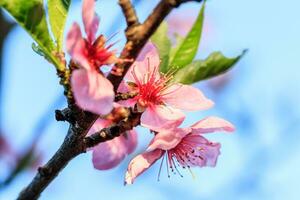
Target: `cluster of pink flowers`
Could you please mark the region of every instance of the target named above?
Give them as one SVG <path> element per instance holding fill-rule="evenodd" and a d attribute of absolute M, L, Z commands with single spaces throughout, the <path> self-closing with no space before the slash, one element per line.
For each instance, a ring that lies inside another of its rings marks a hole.
<path fill-rule="evenodd" d="M 125 76 L 118 89 L 119 93 L 133 93 L 137 95 L 132 98 L 114 103 L 115 96 L 112 85 L 100 69 L 101 66 L 121 62 L 116 57 L 114 51 L 110 51 L 111 45 L 107 46 L 105 37 L 101 35 L 95 39 L 96 32 L 100 21 L 94 11 L 94 0 L 83 0 L 83 21 L 87 37 L 83 38 L 78 24 L 74 23 L 67 37 L 67 50 L 78 67 L 72 74 L 71 81 L 72 88 L 76 102 L 81 108 L 101 115 L 109 114 L 114 107 L 132 107 L 142 114 L 140 125 L 150 129 L 155 135 L 145 152 L 135 157 L 129 164 L 125 178 L 125 183 L 130 184 L 143 172 L 159 159 L 166 157 L 167 167 L 174 171 L 175 166 L 192 167 L 215 166 L 220 152 L 220 144 L 211 142 L 204 138 L 204 134 L 219 131 L 225 131 L 230 132 L 234 131 L 234 126 L 225 120 L 215 117 L 209 117 L 197 122 L 192 126 L 185 128 L 179 128 L 186 116 L 182 111 L 197 111 L 207 109 L 213 106 L 213 102 L 205 97 L 201 91 L 191 86 L 172 82 L 172 75 L 159 73 L 159 56 L 154 45 L 148 42 Z M 133 152 L 137 144 L 137 135 L 135 131 L 131 130 L 112 140 L 93 147 L 93 163 L 95 168 L 102 170 L 110 169 L 116 166 L 129 154 Z M 110 119 L 98 119 L 89 132 L 88 135 L 107 127 L 115 122 Z"/>

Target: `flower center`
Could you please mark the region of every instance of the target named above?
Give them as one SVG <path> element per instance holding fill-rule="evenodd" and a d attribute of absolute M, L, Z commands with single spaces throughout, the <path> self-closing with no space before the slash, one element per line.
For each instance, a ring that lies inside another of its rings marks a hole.
<path fill-rule="evenodd" d="M 188 169 L 190 173 L 194 176 L 193 172 L 191 171 L 191 167 L 196 166 L 203 166 L 207 159 L 205 155 L 206 149 L 196 141 L 199 136 L 188 136 L 193 138 L 194 141 L 189 140 L 187 141 L 184 137 L 182 140 L 175 148 L 165 151 L 165 153 L 163 157 L 159 171 L 158 177 L 158 181 L 159 179 L 163 162 L 166 156 L 166 164 L 168 177 L 170 177 L 170 170 L 173 174 L 177 174 L 176 173 L 182 177 L 183 177 L 180 171 L 180 167 L 184 169 Z"/>
<path fill-rule="evenodd" d="M 168 151 L 168 157 L 170 164 L 171 169 L 175 164 L 175 158 L 177 162 L 177 163 L 181 165 L 184 168 L 188 167 L 189 169 L 191 166 L 195 166 L 199 165 L 199 162 L 204 162 L 205 158 L 203 154 L 205 150 L 203 147 L 199 147 L 199 143 L 190 141 L 185 141 L 185 139 L 183 139 L 175 148 Z"/>
<path fill-rule="evenodd" d="M 172 85 L 170 82 L 172 75 L 171 73 L 164 74 L 160 74 L 158 70 L 159 70 L 157 65 L 153 70 L 150 70 L 149 57 L 148 60 L 148 68 L 147 73 L 143 74 L 143 78 L 139 78 L 135 69 L 136 66 L 132 66 L 134 67 L 131 73 L 135 81 L 138 94 L 135 98 L 136 99 L 139 106 L 144 107 L 155 105 L 159 105 L 164 104 L 163 100 L 164 92 L 167 89 Z"/>
<path fill-rule="evenodd" d="M 113 61 L 113 59 L 112 59 L 115 53 L 116 52 L 108 50 L 115 44 L 111 44 L 107 46 L 105 46 L 106 42 L 107 42 L 104 36 L 102 35 L 100 35 L 92 44 L 86 41 L 87 53 L 90 63 L 97 68 L 98 67 L 107 64 L 111 64 Z"/>
<path fill-rule="evenodd" d="M 137 96 L 138 100 L 138 103 L 142 106 L 147 106 L 151 104 L 157 105 L 163 103 L 161 97 L 161 92 L 166 86 L 164 79 L 157 79 L 159 80 L 150 79 L 149 81 L 145 83 L 140 85 L 139 90 L 139 95 Z"/>

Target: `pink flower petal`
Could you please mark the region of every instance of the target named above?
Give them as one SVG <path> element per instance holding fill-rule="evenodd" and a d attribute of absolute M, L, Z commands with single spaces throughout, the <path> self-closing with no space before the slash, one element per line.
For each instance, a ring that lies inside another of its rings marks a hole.
<path fill-rule="evenodd" d="M 71 28 L 67 35 L 66 44 L 67 52 L 71 55 L 72 59 L 82 67 L 90 71 L 91 67 L 88 60 L 88 59 L 86 55 L 86 45 L 84 40 L 82 37 L 79 25 L 76 23 L 74 23 Z"/>
<path fill-rule="evenodd" d="M 107 114 L 112 110 L 113 106 L 114 97 L 113 86 L 104 76 L 95 71 L 89 71 L 82 69 L 73 71 L 71 78 L 71 82 L 72 88 L 76 102 L 82 109 L 87 110 L 94 113 L 102 115 Z"/>
<path fill-rule="evenodd" d="M 229 122 L 223 119 L 216 117 L 209 117 L 197 122 L 197 123 L 191 126 L 192 130 L 192 133 L 199 134 L 210 133 L 218 131 L 222 131 L 233 132 L 235 129 L 235 127 Z"/>
<path fill-rule="evenodd" d="M 129 154 L 134 153 L 132 152 L 136 149 L 137 143 L 137 134 L 135 130 L 130 130 L 132 131 L 128 131 L 126 134 L 122 135 L 122 137 L 124 142 L 125 148 L 126 146 L 127 152 L 125 153 Z"/>
<path fill-rule="evenodd" d="M 135 62 L 132 65 L 126 74 L 124 79 L 132 82 L 136 82 L 135 78 L 132 73 L 134 73 L 140 82 L 144 82 L 143 81 L 147 75 L 152 74 L 158 80 L 160 76 L 159 71 L 159 66 L 160 60 L 159 55 L 156 48 L 152 43 L 148 42 L 142 50 L 139 55 Z"/>
<path fill-rule="evenodd" d="M 118 92 L 123 93 L 128 93 L 129 91 L 129 89 L 127 85 L 124 81 L 122 81 L 119 86 L 118 88 Z"/>
<path fill-rule="evenodd" d="M 125 184 L 132 184 L 137 176 L 138 176 L 146 170 L 151 166 L 163 155 L 164 151 L 160 150 L 153 150 L 155 151 L 147 152 L 146 152 L 135 157 L 129 164 L 125 177 Z"/>
<path fill-rule="evenodd" d="M 192 111 L 195 110 L 202 110 L 207 109 L 213 106 L 214 103 L 210 100 L 205 97 L 201 91 L 193 87 L 188 85 L 178 84 L 174 84 L 164 91 L 163 96 L 163 101 L 172 106 L 179 109 Z"/>
<path fill-rule="evenodd" d="M 99 24 L 99 18 L 95 12 L 94 10 L 95 4 L 95 0 L 84 0 L 83 2 L 82 11 L 82 15 L 85 31 L 87 35 L 88 40 L 91 44 L 95 39 L 95 35 L 97 31 Z"/>
<path fill-rule="evenodd" d="M 153 43 L 149 42 L 143 47 L 143 48 L 139 54 L 139 55 L 136 60 L 142 62 L 147 62 L 147 58 L 149 58 L 151 61 L 152 65 L 157 67 L 159 65 L 160 61 L 159 55 L 157 49 L 157 48 Z"/>
<path fill-rule="evenodd" d="M 110 169 L 118 165 L 125 157 L 126 156 L 134 151 L 136 147 L 137 143 L 137 136 L 136 132 L 133 130 L 127 133 L 120 136 L 104 143 L 102 143 L 88 150 L 93 150 L 93 159 L 92 157 L 94 167 L 97 169 L 101 170 L 105 170 Z M 108 120 L 101 119 L 99 118 L 93 125 L 87 134 L 88 136 L 104 128 L 109 126 L 112 122 Z"/>
<path fill-rule="evenodd" d="M 144 112 L 141 117 L 141 125 L 145 127 L 155 131 L 163 129 L 171 129 L 175 127 L 178 127 L 183 121 L 185 117 L 185 115 L 179 110 L 161 105 L 155 105 L 147 108 Z"/>
<path fill-rule="evenodd" d="M 119 104 L 125 107 L 134 107 L 134 105 L 135 105 L 137 101 L 134 99 L 130 99 L 126 100 L 118 101 Z"/>
<path fill-rule="evenodd" d="M 219 154 L 220 156 L 220 151 L 221 145 L 218 143 L 214 143 L 209 141 L 200 135 L 196 135 L 190 134 L 192 135 L 187 135 L 182 141 L 186 144 L 191 143 L 191 145 L 197 143 L 197 150 L 196 148 L 193 155 L 200 159 L 190 159 L 186 161 L 190 166 L 197 166 L 201 167 L 208 166 L 213 167 L 216 165 Z M 184 144 L 182 143 L 175 148 L 179 148 L 183 149 L 186 147 L 181 147 L 180 145 Z M 177 161 L 182 162 L 180 159 Z"/>
<path fill-rule="evenodd" d="M 156 149 L 169 150 L 175 147 L 180 143 L 183 137 L 184 137 L 191 132 L 191 129 L 189 128 L 183 129 L 179 128 L 175 128 L 175 129 L 161 131 L 157 134 L 155 136 L 149 145 L 147 149 L 147 151 L 152 151 Z"/>
<path fill-rule="evenodd" d="M 94 167 L 97 169 L 101 170 L 105 170 L 110 169 L 116 166 L 124 159 L 127 154 L 126 151 L 127 151 L 125 146 L 124 145 L 122 136 L 118 136 L 120 137 L 117 137 L 112 140 L 102 143 L 98 144 L 97 146 L 93 147 L 93 155 L 92 159 Z"/>

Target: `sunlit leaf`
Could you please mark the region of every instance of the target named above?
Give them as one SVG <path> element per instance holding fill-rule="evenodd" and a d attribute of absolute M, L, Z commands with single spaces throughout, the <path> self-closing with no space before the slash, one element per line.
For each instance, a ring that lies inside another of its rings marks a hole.
<path fill-rule="evenodd" d="M 170 62 L 170 66 L 178 68 L 182 68 L 192 62 L 197 52 L 201 37 L 204 18 L 205 4 L 205 2 L 204 2 L 201 9 L 199 14 L 192 28 L 180 45 L 177 50 L 172 57 L 173 58 Z"/>
<path fill-rule="evenodd" d="M 224 56 L 221 52 L 215 52 L 210 55 L 204 60 L 197 60 L 191 63 L 185 67 L 177 71 L 175 75 L 173 80 L 176 82 L 184 83 L 185 84 L 191 84 L 196 82 L 214 77 L 224 73 L 233 67 L 246 52 L 246 49 L 242 54 L 236 57 L 232 58 L 228 58 Z"/>
<path fill-rule="evenodd" d="M 168 27 L 166 22 L 163 22 L 155 33 L 151 38 L 151 40 L 156 46 L 159 52 L 160 57 L 161 61 L 160 66 L 160 71 L 162 72 L 166 72 L 168 71 L 169 57 L 171 46 L 171 42 L 168 37 Z"/>
<path fill-rule="evenodd" d="M 169 59 L 171 61 L 173 60 L 176 53 L 182 44 L 184 40 L 184 37 L 180 36 L 182 35 L 176 34 L 175 35 L 175 46 L 171 48 Z M 171 67 L 173 66 L 168 66 Z"/>
<path fill-rule="evenodd" d="M 69 0 L 48 0 L 47 6 L 48 6 L 49 19 L 51 27 L 52 32 L 55 38 L 57 46 L 57 48 L 60 52 L 62 49 L 62 44 L 63 40 L 65 23 L 67 18 L 68 11 L 70 4 L 71 1 Z"/>
<path fill-rule="evenodd" d="M 51 38 L 48 28 L 44 9 L 43 0 L 0 0 L 0 6 L 2 7 L 10 13 L 15 19 L 18 23 L 20 25 L 28 32 L 37 44 L 40 53 L 43 52 L 45 58 L 55 65 L 58 69 L 63 70 L 65 66 L 63 62 L 55 55 L 54 44 Z"/>
<path fill-rule="evenodd" d="M 43 5 L 43 0 L 0 0 L 0 6 L 7 10 L 16 20 L 32 37 L 44 50 L 48 49 L 48 50 L 53 48 L 53 43 L 50 36 L 48 29 L 44 10 Z"/>

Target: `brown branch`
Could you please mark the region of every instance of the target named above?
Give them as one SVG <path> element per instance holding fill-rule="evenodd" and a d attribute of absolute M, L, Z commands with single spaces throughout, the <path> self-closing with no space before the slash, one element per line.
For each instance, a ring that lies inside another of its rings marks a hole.
<path fill-rule="evenodd" d="M 133 7 L 133 6 L 130 0 L 119 0 L 119 4 L 122 9 L 124 15 L 127 23 L 127 27 L 132 27 L 130 26 L 138 25 L 139 23 L 139 21 L 134 8 Z"/>
<path fill-rule="evenodd" d="M 104 142 L 118 136 L 123 132 L 131 129 L 139 124 L 139 114 L 131 113 L 127 119 L 123 120 L 109 128 L 104 129 L 98 133 L 86 138 L 85 137 L 88 131 L 98 117 L 97 115 L 81 110 L 76 106 L 69 102 L 69 108 L 63 112 L 57 112 L 56 115 L 58 120 L 68 121 L 70 125 L 67 135 L 62 145 L 50 160 L 44 166 L 39 168 L 38 172 L 34 178 L 30 183 L 19 195 L 18 200 L 34 200 L 38 198 L 42 192 L 58 174 L 73 158 L 86 151 L 86 148 L 94 146 L 101 142 Z M 135 59 L 152 34 L 153 34 L 160 24 L 173 8 L 177 7 L 183 3 L 191 0 L 161 0 L 152 13 L 143 24 L 139 24 L 133 8 L 129 0 L 119 0 L 121 6 L 127 21 L 128 26 L 125 32 L 127 40 L 127 42 L 121 54 L 120 58 L 131 59 Z M 114 86 L 115 91 L 121 82 L 131 63 L 126 62 L 126 63 L 116 65 L 108 77 Z M 192 0 L 200 2 L 202 0 Z"/>
<path fill-rule="evenodd" d="M 105 128 L 89 136 L 84 139 L 85 147 L 86 149 L 91 147 L 95 146 L 100 143 L 103 142 L 113 139 L 119 136 L 127 131 L 131 130 L 138 125 L 139 126 L 141 113 L 131 113 L 129 117 L 129 118 L 122 120 L 118 123 L 107 128 Z"/>
<path fill-rule="evenodd" d="M 76 106 L 71 106 L 70 111 L 73 119 L 75 119 L 75 122 L 71 123 L 66 137 L 63 143 L 58 150 L 46 164 L 42 167 L 40 167 L 37 173 L 34 178 L 31 182 L 19 195 L 18 200 L 33 200 L 38 199 L 43 190 L 45 189 L 58 174 L 72 159 L 80 154 L 85 151 L 85 146 L 83 140 L 87 132 L 90 128 L 97 118 L 97 115 L 88 112 L 84 112 Z"/>
<path fill-rule="evenodd" d="M 19 194 L 18 200 L 33 200 L 38 198 L 42 192 L 48 185 L 69 162 L 74 158 L 80 154 L 86 152 L 87 148 L 93 147 L 98 144 L 112 139 L 119 136 L 126 131 L 131 130 L 140 123 L 140 113 L 136 113 L 131 111 L 129 117 L 110 127 L 102 129 L 101 131 L 95 133 L 88 137 L 85 137 L 87 131 L 97 118 L 94 114 L 86 112 L 73 113 L 74 117 L 83 119 L 71 125 L 67 135 L 63 143 L 59 149 L 54 155 L 48 162 L 47 164 L 39 168 L 38 172 L 30 184 Z M 64 113 L 68 112 L 65 109 L 63 112 Z M 68 115 L 72 115 L 70 112 Z"/>

